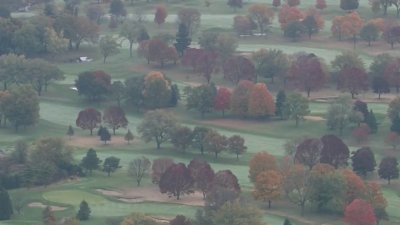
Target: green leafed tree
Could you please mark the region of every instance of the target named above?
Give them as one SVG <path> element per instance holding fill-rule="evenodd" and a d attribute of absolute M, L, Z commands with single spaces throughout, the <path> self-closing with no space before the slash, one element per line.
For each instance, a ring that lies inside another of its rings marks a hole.
<path fill-rule="evenodd" d="M 129 47 L 130 57 L 132 57 L 132 48 L 134 43 L 138 41 L 138 38 L 142 27 L 143 26 L 138 23 L 126 20 L 123 24 L 120 31 L 119 36 L 125 39 L 129 42 Z"/>
<path fill-rule="evenodd" d="M 39 100 L 36 93 L 31 87 L 27 86 L 20 86 L 10 91 L 10 95 L 7 96 L 2 103 L 3 111 L 5 118 L 12 124 L 16 131 L 22 126 L 25 127 L 29 126 L 34 125 L 39 121 Z"/>
<path fill-rule="evenodd" d="M 223 225 L 233 225 L 231 224 L 240 225 L 265 225 L 262 218 L 262 213 L 257 209 L 248 206 L 241 203 L 241 202 L 237 200 L 235 201 L 228 201 L 217 211 L 215 213 L 212 220 L 214 224 Z"/>
<path fill-rule="evenodd" d="M 285 118 L 289 118 L 295 120 L 296 122 L 296 127 L 297 127 L 300 121 L 304 120 L 304 116 L 310 114 L 309 105 L 308 99 L 302 96 L 301 94 L 297 93 L 289 93 L 287 97 L 285 102 L 283 106 L 283 113 Z"/>
<path fill-rule="evenodd" d="M 188 47 L 191 43 L 191 39 L 189 36 L 189 31 L 185 24 L 183 23 L 182 22 L 179 26 L 178 31 L 176 35 L 176 42 L 174 45 L 178 53 L 182 56 L 184 52 Z"/>
<path fill-rule="evenodd" d="M 284 107 L 286 100 L 286 94 L 284 90 L 280 90 L 277 94 L 275 104 L 275 108 L 276 110 L 275 115 L 281 118 L 281 119 L 285 119 L 284 111 Z"/>
<path fill-rule="evenodd" d="M 110 176 L 110 174 L 114 172 L 119 168 L 120 168 L 119 164 L 120 160 L 119 158 L 112 156 L 108 157 L 104 160 L 103 168 L 103 171 L 107 172 L 108 176 Z"/>
<path fill-rule="evenodd" d="M 67 131 L 67 134 L 69 137 L 70 140 L 71 138 L 74 134 L 74 130 L 72 126 L 70 124 Z"/>
<path fill-rule="evenodd" d="M 76 216 L 80 221 L 84 221 L 89 220 L 90 215 L 91 211 L 89 206 L 87 202 L 84 199 L 80 204 L 79 210 Z"/>
<path fill-rule="evenodd" d="M 95 150 L 91 148 L 91 149 L 88 150 L 86 156 L 82 158 L 81 165 L 84 168 L 88 171 L 89 171 L 89 175 L 92 175 L 92 171 L 98 169 L 101 162 L 101 161 L 97 156 L 97 154 Z"/>
<path fill-rule="evenodd" d="M 109 35 L 106 35 L 101 38 L 99 42 L 99 50 L 103 57 L 103 62 L 105 65 L 107 57 L 115 54 L 119 53 L 119 50 L 120 44 L 116 42 L 118 41 L 116 39 Z"/>
<path fill-rule="evenodd" d="M 247 149 L 246 145 L 245 147 L 245 142 L 244 138 L 238 135 L 233 135 L 227 139 L 227 147 L 228 151 L 234 154 L 236 154 L 237 158 L 238 161 L 239 159 L 239 155 L 241 155 L 245 153 Z"/>
<path fill-rule="evenodd" d="M 13 213 L 13 209 L 11 200 L 9 195 L 7 191 L 1 187 L 0 188 L 0 220 L 9 220 L 11 217 Z"/>
<path fill-rule="evenodd" d="M 129 128 L 128 130 L 124 137 L 124 140 L 128 142 L 129 145 L 130 143 L 130 141 L 134 140 L 134 136 L 130 130 Z"/>
<path fill-rule="evenodd" d="M 202 86 L 194 87 L 189 87 L 184 90 L 186 97 L 187 95 L 186 102 L 186 107 L 188 110 L 192 110 L 192 109 L 197 111 L 200 112 L 202 118 L 204 118 L 205 114 L 208 113 L 212 112 L 214 104 L 214 99 L 217 92 L 217 91 L 214 85 L 200 85 Z"/>
<path fill-rule="evenodd" d="M 137 128 L 138 133 L 141 134 L 142 139 L 146 142 L 150 142 L 152 141 L 156 142 L 157 149 L 161 149 L 161 144 L 170 140 L 170 135 L 173 129 L 177 126 L 177 122 L 173 115 L 165 111 L 161 110 L 153 110 L 155 111 L 150 111 L 146 113 L 142 121 Z"/>

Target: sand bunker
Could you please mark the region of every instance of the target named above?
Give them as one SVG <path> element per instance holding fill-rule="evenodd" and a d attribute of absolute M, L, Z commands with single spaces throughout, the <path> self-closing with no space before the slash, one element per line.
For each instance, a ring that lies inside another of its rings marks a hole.
<path fill-rule="evenodd" d="M 316 116 L 304 116 L 305 121 L 306 120 L 313 121 L 324 121 L 327 119 L 322 118 L 324 117 Z"/>
<path fill-rule="evenodd" d="M 128 203 L 149 202 L 158 202 L 173 203 L 194 206 L 204 206 L 204 202 L 202 193 L 196 191 L 194 194 L 186 195 L 182 196 L 180 200 L 177 200 L 173 197 L 169 198 L 166 194 L 161 194 L 158 187 L 136 187 L 117 191 L 114 190 L 96 189 L 96 191 L 102 194 L 107 196 L 114 197 L 120 201 Z"/>
<path fill-rule="evenodd" d="M 56 206 L 50 205 L 46 205 L 40 202 L 33 202 L 28 204 L 28 207 L 33 208 L 47 208 L 45 207 L 50 206 L 52 211 L 62 211 L 68 209 L 65 207 Z"/>

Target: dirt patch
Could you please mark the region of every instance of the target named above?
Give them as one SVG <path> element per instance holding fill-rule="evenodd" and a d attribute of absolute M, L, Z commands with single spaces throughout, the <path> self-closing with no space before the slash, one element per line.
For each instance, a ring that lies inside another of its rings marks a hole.
<path fill-rule="evenodd" d="M 54 206 L 50 205 L 46 205 L 40 202 L 33 202 L 28 204 L 28 207 L 33 208 L 47 208 L 45 207 L 50 206 L 52 211 L 62 211 L 67 209 L 66 207 Z"/>
<path fill-rule="evenodd" d="M 110 146 L 129 146 L 127 142 L 128 141 L 125 141 L 123 136 L 113 136 L 111 137 L 111 141 L 108 141 L 105 145 L 104 142 L 100 141 L 98 136 L 77 136 L 75 137 L 70 138 L 72 139 L 66 138 L 65 139 L 67 144 L 73 146 L 87 148 L 95 147 Z M 140 142 L 138 138 L 130 142 L 131 145 Z"/>
<path fill-rule="evenodd" d="M 313 121 L 324 121 L 327 119 L 322 118 L 324 117 L 316 116 L 304 116 L 305 121 L 306 120 Z"/>
<path fill-rule="evenodd" d="M 180 204 L 194 206 L 204 206 L 204 202 L 202 193 L 196 192 L 193 194 L 182 196 L 180 200 L 176 200 L 176 198 L 172 197 L 170 198 L 166 195 L 160 193 L 158 187 L 135 187 L 137 188 L 132 188 L 115 191 L 106 190 L 100 189 L 95 190 L 99 192 L 104 195 L 112 197 L 116 197 L 118 200 L 129 203 L 148 202 L 160 202 Z"/>

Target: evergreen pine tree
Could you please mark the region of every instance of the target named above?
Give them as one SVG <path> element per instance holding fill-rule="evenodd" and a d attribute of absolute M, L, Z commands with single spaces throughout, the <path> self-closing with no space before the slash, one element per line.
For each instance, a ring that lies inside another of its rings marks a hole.
<path fill-rule="evenodd" d="M 91 212 L 90 208 L 88 204 L 84 199 L 80 204 L 80 207 L 76 217 L 78 217 L 76 218 L 82 221 L 87 220 L 88 220 Z"/>
<path fill-rule="evenodd" d="M 285 218 L 284 223 L 283 225 L 292 225 L 292 224 L 289 219 Z"/>
<path fill-rule="evenodd" d="M 376 133 L 378 129 L 378 124 L 376 120 L 376 118 L 372 110 L 371 109 L 368 115 L 366 119 L 365 117 L 365 122 L 368 126 L 370 129 L 372 133 Z"/>
<path fill-rule="evenodd" d="M 146 29 L 147 28 L 142 27 L 140 30 L 139 34 L 137 38 L 137 42 L 139 43 L 145 40 L 149 40 L 150 38 L 150 37 Z"/>
<path fill-rule="evenodd" d="M 390 130 L 397 133 L 398 134 L 400 134 L 400 119 L 398 116 L 394 118 L 392 122 L 392 126 L 391 124 Z"/>
<path fill-rule="evenodd" d="M 100 132 L 100 140 L 105 142 L 103 143 L 106 144 L 108 143 L 106 142 L 111 140 L 111 135 L 108 130 L 107 128 L 103 128 L 103 130 L 104 131 Z"/>
<path fill-rule="evenodd" d="M 72 126 L 70 124 L 67 131 L 67 134 L 69 137 L 70 140 L 71 138 L 74 134 L 74 131 Z"/>
<path fill-rule="evenodd" d="M 277 93 L 275 106 L 276 110 L 276 116 L 278 116 L 282 119 L 284 119 L 283 111 L 286 99 L 286 94 L 284 90 L 281 90 Z"/>
<path fill-rule="evenodd" d="M 130 141 L 134 140 L 134 136 L 128 128 L 128 132 L 125 134 L 124 138 L 128 143 L 129 145 L 130 143 Z"/>
<path fill-rule="evenodd" d="M 93 149 L 89 149 L 85 157 L 82 159 L 81 166 L 87 170 L 88 170 L 90 175 L 92 174 L 92 170 L 100 168 L 99 167 L 99 163 L 100 165 L 101 161 L 97 156 L 97 154 L 95 150 Z"/>
<path fill-rule="evenodd" d="M 7 191 L 1 187 L 0 188 L 0 220 L 8 220 L 10 219 L 12 214 L 13 214 L 13 209 L 10 197 Z"/>
<path fill-rule="evenodd" d="M 97 136 L 101 137 L 102 133 L 103 133 L 105 128 L 102 126 L 100 126 L 97 133 Z"/>
<path fill-rule="evenodd" d="M 176 35 L 176 43 L 174 44 L 176 49 L 180 56 L 182 56 L 186 48 L 190 45 L 191 41 L 191 40 L 189 37 L 189 31 L 186 25 L 182 23 L 179 26 L 178 31 Z"/>

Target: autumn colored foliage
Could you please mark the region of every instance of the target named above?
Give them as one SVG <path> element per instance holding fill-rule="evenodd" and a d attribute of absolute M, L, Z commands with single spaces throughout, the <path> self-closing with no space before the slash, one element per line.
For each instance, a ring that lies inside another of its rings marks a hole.
<path fill-rule="evenodd" d="M 241 80 L 248 80 L 253 81 L 255 78 L 255 67 L 252 61 L 247 58 L 243 56 L 232 56 L 224 62 L 223 68 L 224 78 L 236 84 Z"/>
<path fill-rule="evenodd" d="M 207 193 L 212 187 L 213 182 L 215 175 L 214 171 L 208 163 L 207 161 L 200 159 L 194 159 L 192 160 L 191 160 L 188 166 L 189 169 L 192 177 L 193 177 L 195 183 L 194 185 L 196 189 L 200 190 L 203 194 L 203 198 L 205 198 Z"/>
<path fill-rule="evenodd" d="M 260 199 L 266 201 L 268 201 L 269 209 L 271 205 L 271 201 L 275 199 L 280 197 L 282 185 L 283 183 L 283 179 L 282 175 L 278 172 L 273 170 L 267 170 L 269 171 L 262 172 L 259 174 L 257 176 L 255 184 L 255 190 L 253 191 L 253 195 L 255 199 Z"/>
<path fill-rule="evenodd" d="M 93 108 L 87 108 L 87 109 L 80 111 L 76 120 L 76 125 L 81 128 L 90 130 L 90 134 L 92 135 L 93 133 L 93 129 L 98 127 L 101 123 L 101 113 L 95 109 Z"/>
<path fill-rule="evenodd" d="M 278 18 L 279 16 L 279 22 L 282 30 L 283 30 L 291 23 L 295 22 L 299 22 L 303 20 L 305 16 L 303 12 L 301 11 L 296 7 L 290 7 L 289 5 L 285 5 L 280 9 L 279 13 Z"/>
<path fill-rule="evenodd" d="M 341 166 L 347 166 L 349 157 L 349 149 L 347 145 L 338 137 L 334 135 L 324 135 L 321 139 L 323 146 L 322 151 L 321 149 L 320 163 L 324 163 L 329 164 L 337 168 Z"/>
<path fill-rule="evenodd" d="M 107 108 L 104 112 L 103 117 L 104 124 L 105 122 L 109 127 L 113 129 L 113 133 L 115 136 L 115 132 L 119 127 L 125 128 L 127 127 L 128 121 L 125 116 L 125 113 L 122 108 L 115 106 Z"/>
<path fill-rule="evenodd" d="M 319 139 L 311 138 L 305 140 L 297 146 L 297 149 L 295 155 L 295 162 L 300 163 L 304 165 L 309 167 L 310 170 L 317 164 L 319 163 L 321 154 L 321 151 L 323 147 L 323 142 Z"/>
<path fill-rule="evenodd" d="M 324 0 L 316 0 L 315 8 L 320 9 L 318 10 L 322 10 L 326 8 L 327 6 L 326 1 Z"/>
<path fill-rule="evenodd" d="M 240 35 L 252 35 L 253 32 L 256 28 L 257 30 L 257 24 L 248 16 L 247 16 L 238 15 L 234 17 L 233 27 L 237 34 Z"/>
<path fill-rule="evenodd" d="M 303 55 L 298 56 L 296 60 L 292 64 L 290 71 L 290 81 L 294 86 L 298 88 L 306 91 L 309 98 L 311 92 L 320 89 L 325 84 L 326 80 L 326 74 L 323 68 L 323 66 L 319 58 L 313 54 Z"/>
<path fill-rule="evenodd" d="M 258 152 L 253 156 L 249 162 L 249 177 L 251 182 L 256 182 L 257 177 L 260 173 L 265 172 L 269 170 L 276 170 L 277 168 L 277 163 L 275 157 L 271 155 L 267 152 Z"/>
<path fill-rule="evenodd" d="M 248 115 L 248 112 L 249 102 L 254 85 L 254 83 L 246 80 L 241 80 L 238 84 L 233 91 L 231 99 L 231 110 L 234 115 L 244 117 Z"/>
<path fill-rule="evenodd" d="M 340 70 L 340 75 L 338 84 L 338 88 L 339 90 L 351 92 L 350 93 L 353 99 L 355 95 L 361 94 L 360 93 L 360 92 L 369 90 L 368 89 L 370 84 L 368 79 L 368 75 L 365 70 L 353 67 L 351 68 L 344 68 L 341 72 Z"/>
<path fill-rule="evenodd" d="M 221 170 L 216 173 L 212 184 L 214 186 L 212 187 L 217 189 L 221 188 L 226 189 L 232 191 L 236 193 L 240 193 L 241 191 L 240 185 L 239 185 L 237 177 L 233 174 L 231 170 Z"/>
<path fill-rule="evenodd" d="M 260 34 L 264 34 L 266 30 L 266 26 L 272 23 L 273 18 L 274 14 L 273 10 L 269 8 L 266 4 L 258 3 L 256 3 L 251 5 L 248 9 L 248 13 L 250 17 L 257 25 L 260 31 Z"/>
<path fill-rule="evenodd" d="M 248 115 L 255 118 L 260 118 L 268 116 L 273 116 L 275 113 L 275 104 L 273 98 L 273 97 L 269 91 L 264 83 L 259 83 L 255 84 L 250 94 L 250 97 L 248 105 Z"/>
<path fill-rule="evenodd" d="M 156 6 L 155 16 L 154 18 L 154 22 L 158 24 L 158 25 L 162 25 L 160 24 L 165 23 L 165 20 L 168 15 L 166 7 L 163 5 L 160 5 Z"/>
<path fill-rule="evenodd" d="M 223 87 L 219 87 L 216 95 L 214 98 L 214 109 L 217 111 L 221 111 L 223 116 L 225 111 L 230 109 L 231 101 L 231 91 L 227 88 Z"/>
<path fill-rule="evenodd" d="M 375 225 L 376 221 L 376 219 L 373 207 L 369 203 L 364 200 L 360 199 L 354 199 L 350 204 L 346 206 L 344 213 L 344 221 L 352 225 Z"/>
<path fill-rule="evenodd" d="M 191 175 L 189 169 L 182 163 L 177 163 L 179 164 L 174 164 L 169 167 L 161 177 L 159 183 L 160 193 L 166 193 L 170 196 L 174 196 L 178 201 L 183 194 L 189 194 L 193 193 L 194 180 Z"/>
<path fill-rule="evenodd" d="M 347 204 L 351 203 L 354 199 L 361 198 L 365 196 L 367 190 L 363 180 L 355 173 L 351 170 L 349 169 L 345 169 L 341 172 L 344 178 L 345 184 L 345 192 L 344 200 L 346 204 Z"/>

